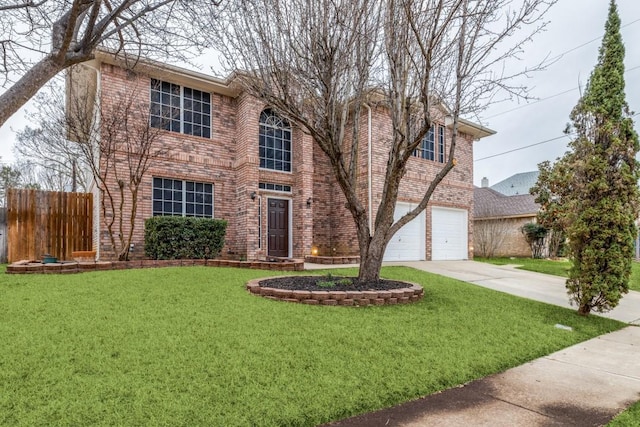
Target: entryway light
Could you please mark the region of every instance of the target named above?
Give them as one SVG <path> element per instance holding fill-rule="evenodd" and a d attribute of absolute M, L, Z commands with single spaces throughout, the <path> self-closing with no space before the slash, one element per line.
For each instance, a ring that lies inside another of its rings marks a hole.
<path fill-rule="evenodd" d="M 251 200 L 255 200 L 256 199 L 257 193 L 254 191 L 250 194 Z"/>
<path fill-rule="evenodd" d="M 307 208 L 310 208 L 312 203 L 312 199 L 313 198 L 309 197 L 306 202 Z"/>

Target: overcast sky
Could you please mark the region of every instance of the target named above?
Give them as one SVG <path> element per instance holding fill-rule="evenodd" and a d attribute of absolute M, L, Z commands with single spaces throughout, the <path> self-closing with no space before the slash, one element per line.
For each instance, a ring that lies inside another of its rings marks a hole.
<path fill-rule="evenodd" d="M 482 139 L 474 144 L 474 184 L 480 186 L 482 177 L 487 177 L 492 185 L 516 173 L 537 170 L 537 164 L 545 160 L 553 161 L 566 151 L 569 138 L 563 135 L 571 111 L 578 101 L 580 93 L 579 86 L 584 87 L 596 63 L 608 10 L 609 0 L 560 0 L 548 13 L 549 24 L 546 32 L 540 34 L 525 49 L 526 55 L 522 62 L 534 64 L 549 54 L 551 58 L 563 55 L 545 70 L 532 75 L 527 84 L 532 88 L 531 93 L 539 101 L 494 104 L 481 115 L 482 124 L 496 131 L 496 135 Z M 616 0 L 622 26 L 621 33 L 626 50 L 625 61 L 626 98 L 631 111 L 640 112 L 640 0 Z M 634 118 L 636 131 L 640 131 L 640 115 Z M 520 148 L 536 144 L 529 148 Z"/>
<path fill-rule="evenodd" d="M 506 102 L 491 106 L 480 118 L 482 124 L 496 131 L 496 135 L 477 141 L 474 146 L 474 183 L 479 187 L 482 177 L 487 177 L 492 185 L 516 173 L 537 170 L 537 164 L 545 160 L 554 160 L 566 151 L 568 139 L 562 132 L 569 121 L 569 114 L 579 98 L 579 85 L 584 86 L 596 62 L 609 4 L 609 0 L 560 0 L 549 12 L 546 19 L 550 21 L 546 32 L 537 35 L 533 42 L 524 47 L 523 66 L 536 64 L 546 57 L 563 56 L 545 70 L 531 75 L 526 83 L 531 89 L 531 95 L 539 99 L 528 104 L 522 101 Z M 627 71 L 625 75 L 627 101 L 632 111 L 640 112 L 640 0 L 617 0 L 623 27 L 621 31 L 626 50 L 625 63 Z M 23 109 L 14 115 L 0 130 L 0 163 L 11 163 L 14 159 L 12 148 L 15 137 L 14 130 L 22 128 L 27 123 Z M 640 115 L 633 118 L 638 124 Z"/>

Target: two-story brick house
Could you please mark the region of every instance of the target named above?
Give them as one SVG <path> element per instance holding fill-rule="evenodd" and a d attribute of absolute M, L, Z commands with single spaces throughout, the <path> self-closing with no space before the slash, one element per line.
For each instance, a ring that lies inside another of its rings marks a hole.
<path fill-rule="evenodd" d="M 311 137 L 258 100 L 245 93 L 230 80 L 226 81 L 200 73 L 149 61 L 138 61 L 132 72 L 125 69 L 109 55 L 98 53 L 96 59 L 74 67 L 67 78 L 68 94 L 81 93 L 101 103 L 108 103 L 118 91 L 129 91 L 140 104 L 148 103 L 151 115 L 149 126 L 164 128 L 156 144 L 162 145 L 166 154 L 154 159 L 142 182 L 131 257 L 143 256 L 144 220 L 155 215 L 182 215 L 220 218 L 228 221 L 226 241 L 222 256 L 249 259 L 264 259 L 270 257 L 304 257 L 312 253 L 323 256 L 358 255 L 358 247 L 353 220 L 345 205 L 345 199 L 334 179 L 327 159 Z M 437 189 L 426 211 L 398 232 L 390 243 L 385 256 L 386 260 L 465 259 L 472 257 L 473 141 L 495 132 L 464 120 L 460 123 L 456 156 L 457 164 Z M 390 119 L 384 107 L 368 105 L 363 116 L 356 118 L 362 128 L 358 163 L 361 195 L 374 218 L 381 193 L 388 154 L 385 144 L 391 134 Z M 427 185 L 447 159 L 451 129 L 443 113 L 441 122 L 435 125 L 411 160 L 401 186 L 396 215 L 400 215 L 419 201 Z M 94 244 L 100 258 L 111 258 L 113 254 L 96 202 Z M 162 120 L 168 113 L 172 120 Z"/>

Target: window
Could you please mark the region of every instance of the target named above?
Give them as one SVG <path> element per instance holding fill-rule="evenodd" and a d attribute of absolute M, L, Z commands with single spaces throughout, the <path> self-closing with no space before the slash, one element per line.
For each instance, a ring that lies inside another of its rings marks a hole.
<path fill-rule="evenodd" d="M 160 128 L 167 130 L 201 137 L 210 138 L 211 132 L 211 97 L 209 93 L 158 80 L 151 79 L 151 127 Z"/>
<path fill-rule="evenodd" d="M 445 130 L 443 126 L 437 126 L 437 154 L 436 151 L 436 126 L 433 125 L 423 139 L 419 147 L 414 151 L 413 155 L 420 158 L 433 161 L 436 161 L 436 153 L 438 162 L 443 163 L 445 162 L 445 143 L 444 132 Z"/>
<path fill-rule="evenodd" d="M 445 162 L 445 150 L 444 131 L 444 127 L 442 126 L 438 126 L 438 160 L 441 164 Z"/>
<path fill-rule="evenodd" d="M 260 118 L 259 141 L 259 148 L 260 168 L 269 169 L 287 172 L 291 172 L 291 128 L 286 120 L 282 119 L 270 109 L 266 109 L 261 114 Z"/>
<path fill-rule="evenodd" d="M 434 126 L 432 126 L 427 133 L 423 139 L 420 145 L 414 152 L 414 156 L 429 160 L 435 160 L 435 151 L 434 130 Z"/>
<path fill-rule="evenodd" d="M 213 218 L 213 184 L 153 177 L 153 216 L 185 216 Z"/>
<path fill-rule="evenodd" d="M 260 184 L 259 182 L 259 189 L 278 191 L 287 192 L 291 193 L 291 187 L 292 186 L 288 185 L 269 183 L 265 183 L 261 182 Z"/>

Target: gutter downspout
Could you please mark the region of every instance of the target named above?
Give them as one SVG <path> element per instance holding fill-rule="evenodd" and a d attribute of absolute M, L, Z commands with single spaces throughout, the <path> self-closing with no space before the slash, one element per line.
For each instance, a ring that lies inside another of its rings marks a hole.
<path fill-rule="evenodd" d="M 101 222 L 100 213 L 100 199 L 102 195 L 94 177 L 92 183 L 92 187 L 94 187 L 97 195 L 97 200 L 94 200 L 94 213 L 92 213 L 94 221 L 93 227 L 98 231 L 94 236 L 98 242 L 94 242 L 96 253 L 96 261 L 100 259 L 101 237 L 100 226 Z M 94 101 L 97 108 L 101 108 L 101 72 L 100 68 L 101 64 L 99 61 L 96 67 L 88 63 L 90 62 L 78 64 L 93 70 L 96 75 L 96 96 Z M 101 128 L 100 115 L 98 109 L 94 113 L 95 126 L 92 128 L 97 129 L 97 139 L 99 144 L 101 137 Z"/>
<path fill-rule="evenodd" d="M 370 238 L 373 234 L 373 226 L 372 209 L 373 205 L 372 198 L 372 114 L 371 109 L 369 105 L 365 103 L 364 106 L 368 112 L 368 178 L 368 208 L 369 230 Z"/>

